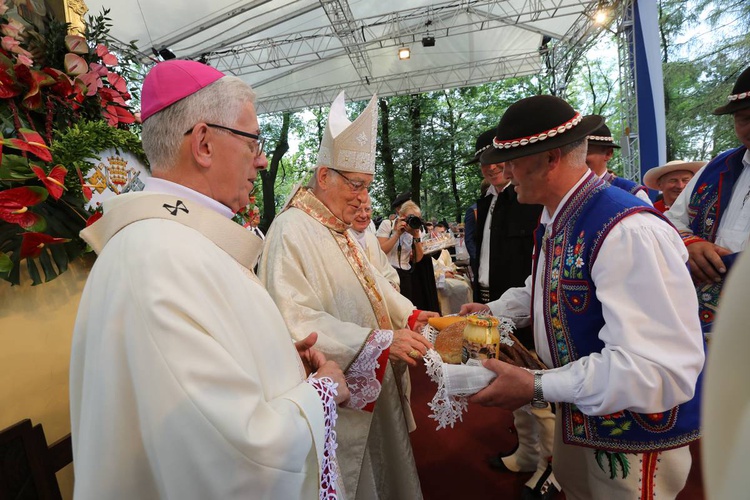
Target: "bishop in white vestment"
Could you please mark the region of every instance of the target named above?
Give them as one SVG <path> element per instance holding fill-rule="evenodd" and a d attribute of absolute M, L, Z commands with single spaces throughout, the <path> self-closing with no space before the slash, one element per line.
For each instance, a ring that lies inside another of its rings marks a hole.
<path fill-rule="evenodd" d="M 338 492 L 335 456 L 336 399 L 347 392 L 341 370 L 321 357 L 303 357 L 312 364 L 305 367 L 278 310 L 252 270 L 263 243 L 229 218 L 245 203 L 258 171 L 266 166 L 260 145 L 235 136 L 244 130 L 259 139 L 251 89 L 244 83 L 197 62 L 177 60 L 156 64 L 143 85 L 144 146 L 154 172 L 144 192 L 123 194 L 104 203 L 104 216 L 81 234 L 98 254 L 81 299 L 73 339 L 70 373 L 71 426 L 76 477 L 75 498 L 79 500 L 124 499 L 300 499 L 335 498 Z M 160 149 L 170 142 L 149 140 L 166 130 L 164 119 L 179 131 L 175 148 Z M 308 376 L 306 367 L 318 371 Z"/>
<path fill-rule="evenodd" d="M 299 339 L 311 330 L 319 334 L 318 349 L 344 369 L 352 396 L 348 406 L 340 408 L 337 428 L 338 456 L 347 498 L 421 499 L 421 492 L 408 434 L 415 426 L 409 405 L 409 385 L 406 363 L 416 365 L 415 359 L 424 354 L 430 344 L 420 335 L 404 327 L 427 318 L 394 289 L 385 278 L 370 265 L 360 245 L 351 237 L 348 228 L 361 204 L 367 199 L 367 188 L 373 177 L 375 139 L 377 127 L 376 101 L 374 97 L 364 112 L 351 124 L 346 118 L 342 93 L 333 103 L 311 188 L 303 188 L 294 195 L 287 210 L 277 217 L 269 229 L 259 268 L 259 275 L 277 304 L 294 338 Z"/>

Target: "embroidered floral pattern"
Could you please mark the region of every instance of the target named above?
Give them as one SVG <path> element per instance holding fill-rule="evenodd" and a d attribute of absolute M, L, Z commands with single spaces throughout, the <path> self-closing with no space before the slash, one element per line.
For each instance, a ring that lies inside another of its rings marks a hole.
<path fill-rule="evenodd" d="M 393 341 L 393 332 L 389 330 L 375 330 L 369 337 L 359 354 L 346 372 L 346 381 L 351 394 L 347 407 L 359 410 L 364 409 L 366 405 L 377 400 L 381 390 L 381 385 L 376 376 L 376 372 L 380 365 L 378 361 L 383 352 L 387 350 Z"/>
<path fill-rule="evenodd" d="M 321 467 L 321 477 L 319 495 L 319 500 L 335 500 L 339 497 L 336 490 L 340 489 L 338 484 L 339 468 L 336 456 L 337 445 L 335 427 L 337 419 L 337 406 L 334 398 L 338 393 L 337 389 L 338 385 L 329 377 L 315 378 L 311 375 L 307 381 L 317 392 L 323 403 L 325 423 L 324 443 L 324 449 Z"/>

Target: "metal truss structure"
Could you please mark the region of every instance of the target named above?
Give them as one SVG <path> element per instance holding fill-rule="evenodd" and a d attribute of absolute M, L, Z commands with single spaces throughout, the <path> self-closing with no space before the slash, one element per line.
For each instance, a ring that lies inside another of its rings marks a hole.
<path fill-rule="evenodd" d="M 619 73 L 621 101 L 621 113 L 623 137 L 620 142 L 623 171 L 623 177 L 640 183 L 640 148 L 638 130 L 638 115 L 635 68 L 635 36 L 634 29 L 635 21 L 634 0 L 623 0 L 619 6 L 618 14 L 619 24 L 617 32 L 619 59 Z"/>

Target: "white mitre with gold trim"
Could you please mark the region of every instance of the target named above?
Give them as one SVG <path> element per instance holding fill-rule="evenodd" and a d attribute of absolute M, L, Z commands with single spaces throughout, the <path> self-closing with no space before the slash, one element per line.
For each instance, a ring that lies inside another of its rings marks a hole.
<path fill-rule="evenodd" d="M 317 166 L 324 166 L 337 170 L 370 174 L 374 174 L 375 168 L 375 151 L 377 135 L 377 127 L 378 113 L 376 100 L 377 96 L 373 96 L 365 109 L 354 122 L 350 122 L 347 117 L 345 107 L 345 95 L 343 91 L 336 97 L 331 106 L 328 120 L 319 151 L 318 155 Z"/>

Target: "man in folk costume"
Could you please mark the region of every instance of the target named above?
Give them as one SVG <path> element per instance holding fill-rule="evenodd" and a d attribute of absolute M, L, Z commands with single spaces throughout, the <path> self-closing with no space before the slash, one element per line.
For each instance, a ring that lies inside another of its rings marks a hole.
<path fill-rule="evenodd" d="M 340 408 L 337 429 L 339 461 L 347 498 L 367 498 L 420 499 L 421 492 L 408 434 L 415 427 L 410 408 L 407 364 L 413 366 L 431 344 L 413 330 L 435 314 L 418 311 L 370 266 L 360 246 L 351 236 L 348 229 L 359 208 L 367 199 L 367 191 L 373 178 L 377 127 L 377 104 L 375 96 L 359 117 L 351 124 L 346 116 L 342 92 L 333 102 L 310 187 L 300 189 L 292 196 L 287 209 L 276 218 L 268 232 L 258 273 L 279 307 L 294 338 L 301 338 L 310 327 L 319 334 L 318 348 L 328 357 L 343 366 L 352 396 L 347 408 Z"/>
<path fill-rule="evenodd" d="M 372 224 L 372 208 L 371 201 L 368 194 L 367 200 L 359 208 L 349 230 L 351 235 L 361 246 L 370 264 L 388 280 L 395 290 L 399 290 L 400 281 L 399 276 L 396 270 L 390 263 L 387 256 L 381 248 L 374 231 L 369 230 Z"/>
<path fill-rule="evenodd" d="M 552 369 L 532 372 L 492 359 L 484 364 L 499 375 L 490 385 L 471 398 L 471 402 L 514 409 L 524 405 L 543 406 L 547 401 L 557 403 L 553 469 L 568 499 L 593 499 L 674 498 L 685 484 L 692 460 L 687 445 L 699 437 L 699 392 L 705 350 L 696 311 L 697 304 L 686 265 L 688 254 L 677 232 L 658 212 L 623 190 L 612 187 L 585 166 L 587 146 L 586 137 L 603 123 L 600 116 L 582 117 L 564 100 L 551 96 L 536 96 L 513 103 L 502 117 L 485 161 L 506 162 L 505 168 L 521 203 L 540 203 L 545 206 L 537 232 L 532 273 L 523 287 L 510 289 L 499 300 L 488 304 L 494 314 L 515 318 L 520 324 L 533 322 L 537 355 Z M 464 312 L 478 311 L 486 305 L 466 305 Z"/>
<path fill-rule="evenodd" d="M 689 162 L 682 160 L 673 160 L 663 165 L 651 168 L 646 173 L 643 178 L 643 182 L 648 188 L 662 192 L 662 198 L 655 201 L 653 207 L 663 213 L 670 209 L 672 205 L 696 173 L 701 167 L 705 166 L 707 162 L 703 161 L 697 161 Z"/>
<path fill-rule="evenodd" d="M 737 253 L 745 251 L 750 235 L 750 125 L 750 66 L 740 74 L 727 104 L 714 110 L 715 115 L 732 114 L 736 136 L 742 145 L 719 155 L 698 171 L 671 207 L 665 214 L 680 232 L 690 254 L 690 268 L 697 290 L 702 328 L 705 334 L 710 334 L 725 276 Z"/>
<path fill-rule="evenodd" d="M 504 163 L 481 161 L 482 154 L 492 147 L 496 129 L 491 129 L 484 132 L 477 138 L 474 157 L 469 163 L 480 165 L 483 177 L 490 185 L 485 196 L 477 201 L 477 229 L 475 239 L 479 254 L 478 272 L 475 279 L 475 300 L 485 304 L 498 299 L 510 288 L 522 286 L 531 271 L 534 235 L 543 207 L 537 204 L 520 204 L 508 177 L 504 173 Z M 525 483 L 523 492 L 524 498 L 549 498 L 559 489 L 549 463 L 552 454 L 555 418 L 548 404 L 545 408 L 521 409 L 514 411 L 514 425 L 519 444 L 512 453 L 502 452 L 490 459 L 490 464 L 494 469 L 516 472 L 535 472 Z M 530 349 L 534 349 L 533 332 L 529 325 L 516 330 L 516 336 Z"/>
<path fill-rule="evenodd" d="M 174 60 L 157 64 L 146 77 L 142 91 L 143 143 L 153 171 L 143 192 L 123 194 L 103 203 L 104 216 L 81 234 L 98 255 L 83 292 L 73 337 L 70 373 L 71 424 L 76 475 L 75 499 L 154 499 L 335 498 L 338 490 L 335 445 L 336 403 L 348 399 L 347 385 L 338 366 L 313 348 L 315 334 L 294 346 L 278 309 L 251 270 L 261 249 L 261 241 L 230 218 L 246 204 L 258 171 L 267 166 L 250 86 L 198 62 Z"/>
<path fill-rule="evenodd" d="M 620 146 L 615 143 L 611 132 L 607 125 L 603 123 L 599 128 L 591 133 L 588 137 L 588 147 L 586 159 L 587 166 L 598 176 L 612 185 L 628 192 L 634 195 L 646 203 L 650 205 L 652 204 L 645 187 L 631 180 L 616 176 L 609 172 L 607 165 L 613 156 L 615 148 L 620 150 Z"/>

